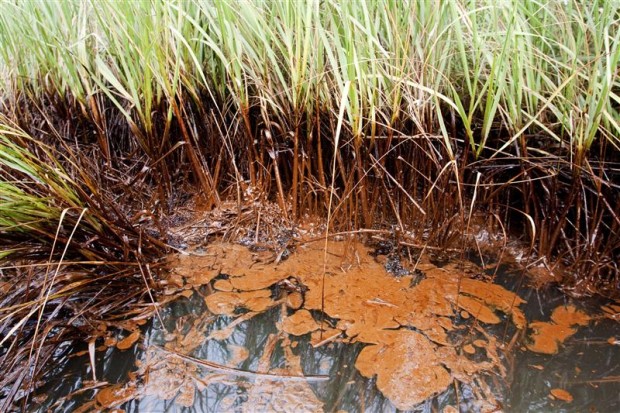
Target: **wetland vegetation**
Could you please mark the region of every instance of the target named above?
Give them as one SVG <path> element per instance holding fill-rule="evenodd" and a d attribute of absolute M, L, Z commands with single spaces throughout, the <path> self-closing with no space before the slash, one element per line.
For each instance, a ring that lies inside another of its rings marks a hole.
<path fill-rule="evenodd" d="M 311 1 L 113 1 L 109 0 L 9 1 L 0 2 L 0 368 L 5 372 L 0 384 L 0 411 L 31 408 L 33 394 L 66 343 L 85 341 L 94 371 L 96 348 L 113 327 L 133 332 L 174 296 L 167 254 L 205 247 L 221 238 L 272 254 L 263 261 L 282 265 L 308 237 L 328 240 L 353 237 L 373 245 L 374 253 L 394 276 L 409 276 L 422 256 L 430 253 L 435 263 L 473 254 L 480 258 L 517 256 L 524 270 L 538 270 L 568 294 L 617 299 L 620 291 L 620 3 L 616 1 Z M 307 301 L 316 318 L 338 318 L 326 310 L 331 285 L 322 270 L 320 302 Z M 455 379 L 459 368 L 434 365 L 445 383 Z M 493 304 L 501 313 L 514 316 L 516 307 Z M 459 308 L 461 277 L 454 301 L 443 303 L 453 309 Z M 284 279 L 275 269 L 264 288 Z M 397 311 L 378 302 L 386 315 Z M 554 329 L 537 323 L 537 332 Z M 618 307 L 608 304 L 613 319 Z"/>

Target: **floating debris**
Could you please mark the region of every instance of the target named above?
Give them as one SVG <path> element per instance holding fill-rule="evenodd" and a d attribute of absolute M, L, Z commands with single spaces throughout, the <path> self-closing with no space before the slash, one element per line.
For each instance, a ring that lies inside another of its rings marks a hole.
<path fill-rule="evenodd" d="M 296 336 L 301 336 L 319 329 L 320 325 L 316 322 L 309 311 L 304 309 L 302 309 L 287 317 L 282 322 L 280 328 L 285 333 Z"/>
<path fill-rule="evenodd" d="M 615 321 L 620 321 L 620 304 L 609 304 L 601 307 L 601 308 L 603 312 L 604 316 Z"/>
<path fill-rule="evenodd" d="M 210 312 L 214 314 L 223 315 L 234 315 L 236 309 L 240 308 L 244 308 L 251 311 L 262 312 L 272 307 L 276 304 L 272 298 L 270 290 L 257 290 L 255 291 L 233 292 L 220 292 L 209 295 L 205 298 L 205 302 Z"/>
<path fill-rule="evenodd" d="M 358 356 L 355 366 L 363 376 L 370 378 L 377 375 L 377 388 L 399 409 L 407 410 L 435 395 L 444 391 L 452 382 L 452 376 L 442 363 L 436 346 L 422 335 L 412 331 L 386 331 L 382 336 L 382 341 L 378 344 L 365 347 Z"/>
<path fill-rule="evenodd" d="M 120 350 L 126 350 L 132 347 L 137 341 L 140 337 L 140 331 L 138 330 L 134 330 L 130 335 L 116 343 L 116 347 Z"/>
<path fill-rule="evenodd" d="M 556 354 L 564 341 L 576 333 L 577 329 L 571 326 L 579 325 L 583 326 L 588 324 L 591 318 L 585 313 L 570 305 L 557 307 L 553 312 L 551 316 L 551 321 L 547 322 L 538 321 L 529 324 L 533 332 L 530 336 L 531 342 L 526 345 L 530 351 L 543 354 Z"/>
<path fill-rule="evenodd" d="M 248 392 L 247 400 L 242 404 L 243 412 L 324 412 L 323 404 L 317 397 L 308 382 L 295 380 L 282 380 L 276 381 L 265 378 L 260 378 L 251 383 Z M 276 335 L 272 335 L 268 339 L 262 356 L 258 364 L 258 371 L 266 372 L 270 370 L 271 358 L 279 340 L 283 348 L 287 367 L 285 368 L 272 369 L 270 374 L 280 374 L 284 377 L 291 376 L 299 377 L 303 375 L 300 357 L 293 354 L 291 347 L 291 343 L 288 339 L 282 340 Z"/>
<path fill-rule="evenodd" d="M 555 388 L 550 390 L 550 394 L 553 398 L 570 403 L 573 401 L 573 396 L 567 391 L 563 389 L 557 388 Z"/>
<path fill-rule="evenodd" d="M 456 322 L 463 314 L 484 324 L 498 324 L 507 315 L 519 330 L 526 326 L 525 317 L 519 307 L 524 301 L 515 294 L 496 284 L 471 278 L 472 269 L 465 273 L 461 268 L 478 268 L 474 265 L 448 265 L 442 268 L 426 263 L 414 275 L 406 274 L 396 277 L 372 257 L 369 249 L 360 244 L 331 241 L 302 243 L 285 261 L 276 262 L 237 245 L 216 243 L 209 246 L 200 261 L 205 268 L 217 268 L 227 278 L 215 280 L 215 292 L 205 297 L 205 303 L 213 314 L 235 315 L 241 308 L 259 313 L 283 303 L 291 314 L 283 314 L 278 326 L 282 334 L 300 336 L 311 333 L 311 344 L 316 347 L 338 340 L 353 343 L 357 342 L 366 344 L 359 355 L 355 365 L 362 375 L 369 377 L 377 376 L 377 386 L 399 409 L 409 409 L 429 398 L 446 390 L 456 380 L 467 384 L 482 373 L 503 373 L 495 340 L 472 337 L 477 347 L 486 348 L 487 361 L 474 361 L 468 358 L 476 355 L 476 348 L 470 344 L 463 346 L 463 355 L 457 352 L 448 334 L 459 331 Z M 338 321 L 335 327 L 313 317 L 312 310 Z M 232 332 L 227 328 L 222 330 L 227 338 Z M 221 339 L 216 331 L 209 337 Z"/>
<path fill-rule="evenodd" d="M 130 402 L 149 410 L 179 409 L 200 404 L 207 393 L 235 390 L 208 404 L 217 411 L 317 411 L 334 408 L 323 392 L 337 391 L 348 395 L 367 378 L 374 386 L 372 393 L 381 392 L 395 409 L 415 409 L 428 400 L 454 389 L 460 398 L 459 409 L 471 411 L 502 411 L 502 404 L 495 399 L 506 383 L 501 379 L 514 376 L 513 352 L 530 333 L 533 347 L 539 335 L 561 337 L 590 322 L 590 315 L 570 306 L 556 308 L 546 322 L 536 321 L 528 328 L 520 297 L 492 281 L 479 266 L 468 262 L 448 263 L 439 268 L 422 255 L 416 269 L 400 277 L 387 272 L 382 262 L 371 255 L 362 244 L 320 241 L 297 244 L 285 262 L 269 258 L 273 252 L 215 243 L 201 251 L 200 266 L 210 271 L 217 266 L 219 274 L 206 286 L 192 286 L 199 274 L 186 278 L 175 271 L 170 275 L 180 281 L 175 290 L 161 298 L 168 304 L 171 296 L 192 297 L 161 309 L 165 326 L 146 332 L 140 358 L 125 385 L 98 383 L 94 399 L 85 403 L 84 411 L 100 410 L 115 411 Z M 139 320 L 98 326 L 103 344 L 97 350 L 104 351 L 110 346 L 128 348 L 140 340 Z M 548 405 L 569 402 L 565 394 L 542 387 L 539 394 Z M 385 409 L 388 404 L 370 406 L 372 396 L 365 396 L 346 408 Z M 549 365 L 524 364 L 532 372 L 553 370 Z M 603 344 L 617 345 L 617 338 L 598 340 Z M 111 327 L 126 330 L 119 339 Z M 612 376 L 597 380 L 607 382 L 618 379 Z M 191 255 L 183 264 L 191 267 Z M 562 347 L 554 338 L 551 346 Z M 355 368 L 360 374 L 351 379 Z M 615 310 L 609 306 L 605 315 Z"/>

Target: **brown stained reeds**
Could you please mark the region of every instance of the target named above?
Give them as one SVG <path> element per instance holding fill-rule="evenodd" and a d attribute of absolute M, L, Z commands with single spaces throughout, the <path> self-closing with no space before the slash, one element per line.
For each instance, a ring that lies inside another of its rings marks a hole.
<path fill-rule="evenodd" d="M 534 253 L 574 268 L 565 283 L 584 293 L 590 289 L 617 295 L 620 279 L 620 209 L 618 131 L 620 36 L 615 2 L 605 2 L 596 10 L 577 4 L 522 2 L 511 8 L 488 2 L 471 11 L 463 1 L 445 2 L 434 8 L 423 2 L 326 2 L 323 10 L 317 2 L 250 2 L 242 9 L 229 2 L 99 2 L 3 3 L 0 24 L 0 56 L 8 71 L 2 69 L 0 125 L 5 135 L 0 172 L 0 257 L 9 265 L 59 259 L 59 251 L 68 246 L 66 260 L 102 263 L 94 271 L 103 275 L 86 283 L 94 289 L 121 284 L 128 273 L 117 271 L 122 263 L 146 264 L 168 248 L 168 224 L 188 199 L 198 194 L 208 210 L 233 197 L 239 210 L 254 208 L 251 220 L 238 219 L 232 226 L 261 226 L 261 202 L 277 201 L 283 223 L 304 221 L 306 214 L 327 218 L 330 232 L 397 228 L 421 245 L 439 249 L 474 248 L 469 219 L 476 211 L 502 219 L 509 235 L 534 246 Z M 147 299 L 148 278 L 130 281 L 136 301 Z M 106 295 L 87 295 L 86 304 L 96 307 Z M 29 275 L 29 290 L 42 289 L 38 276 Z M 22 273 L 4 271 L 2 281 L 18 280 Z M 32 337 L 23 333 L 10 339 L 21 346 Z M 33 170 L 15 168 L 14 153 Z M 557 39 L 574 39 L 567 46 Z M 66 323 L 73 318 L 56 315 Z"/>
<path fill-rule="evenodd" d="M 267 130 L 259 117 L 249 118 L 254 137 L 248 136 L 247 128 L 228 118 L 230 128 L 222 130 L 217 117 L 187 103 L 182 112 L 193 116 L 186 121 L 194 136 L 205 136 L 208 141 L 199 147 L 200 159 L 213 174 L 212 187 L 221 190 L 204 193 L 208 209 L 223 194 L 234 194 L 239 206 L 271 199 L 278 201 L 282 217 L 291 214 L 295 202 L 298 214 L 325 215 L 331 204 L 331 232 L 373 227 L 388 228 L 395 227 L 422 246 L 451 250 L 475 241 L 467 236 L 465 217 L 481 210 L 504 217 L 512 234 L 519 236 L 530 226 L 524 215 L 531 217 L 535 230 L 530 232 L 538 252 L 574 263 L 583 276 L 573 279 L 571 285 L 598 285 L 601 290 L 611 292 L 618 273 L 612 258 L 618 249 L 617 188 L 604 169 L 611 161 L 589 159 L 580 167 L 554 156 L 519 157 L 509 153 L 503 159 L 473 161 L 462 141 L 454 140 L 458 160 L 456 173 L 443 137 L 415 131 L 415 127 L 403 125 L 398 132 L 390 128 L 376 128 L 374 136 L 355 137 L 344 123 L 340 139 L 333 141 L 336 120 L 330 113 L 318 112 L 301 123 L 297 143 L 298 161 L 295 167 L 294 140 L 277 127 Z M 166 213 L 174 215 L 174 205 L 180 205 L 182 193 L 174 188 L 204 191 L 199 177 L 192 173 L 192 162 L 179 124 L 172 122 L 169 131 L 180 139 L 158 163 L 167 164 L 166 170 L 179 172 L 163 174 L 147 156 L 137 156 L 141 149 L 132 143 L 131 132 L 111 107 L 107 110 L 109 133 L 118 136 L 108 147 L 114 155 L 109 162 L 100 154 L 99 141 L 88 144 L 67 141 L 67 132 L 82 137 L 87 123 L 77 112 L 72 116 L 80 122 L 52 120 L 56 110 L 42 109 L 33 114 L 24 106 L 31 134 L 38 136 L 37 146 L 30 145 L 32 138 L 24 137 L 22 144 L 45 165 L 52 153 L 74 183 L 75 196 L 100 227 L 80 225 L 71 244 L 64 228 L 56 238 L 57 215 L 44 218 L 47 226 L 34 241 L 29 233 L 5 232 L 5 249 L 19 245 L 11 260 L 47 259 L 53 241 L 69 247 L 70 260 L 85 259 L 102 263 L 95 267 L 77 265 L 90 271 L 72 290 L 63 290 L 63 282 L 55 283 L 54 305 L 43 305 L 43 320 L 59 319 L 51 325 L 47 322 L 36 338 L 28 321 L 12 332 L 11 345 L 3 355 L 3 365 L 11 369 L 28 359 L 21 348 L 40 348 L 35 374 L 61 337 L 77 337 L 94 332 L 74 327 L 79 314 L 89 313 L 89 319 L 102 320 L 123 315 L 109 310 L 122 299 L 113 288 L 132 280 L 128 305 L 152 300 L 144 289 L 154 284 L 135 275 L 141 271 L 118 273 L 116 262 L 142 262 L 151 260 L 166 249 Z M 2 308 L 11 310 L 3 319 L 3 332 L 35 315 L 18 294 Z M 5 379 L 16 387 L 5 395 L 10 398 L 33 377 L 24 374 Z M 72 229 L 80 213 L 66 213 L 66 229 Z M 36 291 L 40 275 L 27 277 L 27 288 Z M 68 295 L 79 297 L 84 307 L 69 306 Z M 19 183 L 20 176 L 3 169 L 4 176 Z M 261 229 L 260 210 L 250 225 Z M 43 196 L 47 190 L 42 187 L 31 195 Z M 255 151 L 241 150 L 252 141 Z M 5 271 L 4 279 L 20 278 Z M 18 311 L 11 308 L 18 303 L 26 305 Z M 48 142 L 50 153 L 43 151 L 43 142 Z M 61 195 L 56 211 L 63 211 Z M 297 185 L 297 198 L 292 197 L 293 186 Z M 246 226 L 250 221 L 238 221 L 235 225 Z M 252 187 L 252 170 L 257 186 Z"/>
<path fill-rule="evenodd" d="M 2 177 L 0 210 L 2 258 L 0 273 L 3 289 L 0 306 L 0 364 L 7 373 L 2 380 L 2 411 L 10 410 L 15 397 L 20 398 L 21 408 L 25 408 L 29 392 L 34 389 L 51 356 L 61 342 L 96 334 L 99 323 L 152 311 L 134 305 L 152 301 L 147 292 L 154 287 L 154 279 L 140 278 L 141 268 L 167 248 L 162 233 L 163 228 L 156 215 L 126 200 L 140 201 L 139 175 L 130 177 L 109 165 L 97 146 L 84 144 L 77 146 L 61 138 L 61 132 L 53 129 L 47 144 L 29 135 L 3 116 L 0 137 L 0 173 Z M 52 127 L 43 116 L 37 124 L 41 127 Z M 158 192 L 149 190 L 156 198 Z"/>
<path fill-rule="evenodd" d="M 63 342 L 90 337 L 100 337 L 109 327 L 118 326 L 121 320 L 144 319 L 137 324 L 142 324 L 153 311 L 152 307 L 145 307 L 143 303 L 149 301 L 143 281 L 134 275 L 139 270 L 130 263 L 122 263 L 125 269 L 121 271 L 106 271 L 101 263 L 88 264 L 80 263 L 67 264 L 50 262 L 45 265 L 32 265 L 21 268 L 2 267 L 3 278 L 10 280 L 11 293 L 3 295 L 0 312 L 0 327 L 3 331 L 0 364 L 6 373 L 2 379 L 2 401 L 0 407 L 4 412 L 15 408 L 26 409 L 29 393 L 37 387 L 37 381 L 49 368 L 52 356 Z M 12 404 L 17 397 L 18 405 Z"/>
<path fill-rule="evenodd" d="M 129 2 L 120 5 L 106 2 L 3 6 L 13 18 L 0 21 L 4 41 L 1 55 L 13 71 L 5 85 L 8 95 L 27 96 L 31 104 L 46 99 L 67 124 L 80 112 L 80 126 L 61 131 L 61 138 L 96 143 L 101 156 L 113 170 L 144 156 L 138 177 L 157 188 L 160 209 L 167 212 L 179 173 L 193 180 L 208 206 L 219 204 L 219 189 L 235 186 L 239 205 L 250 190 L 276 198 L 283 214 L 298 218 L 306 212 L 322 214 L 334 199 L 334 224 L 344 229 L 396 223 L 402 230 L 413 222 L 425 231 L 459 216 L 463 226 L 468 193 L 464 188 L 478 185 L 486 195 L 479 197 L 479 209 L 515 208 L 535 221 L 538 253 L 582 262 L 597 261 L 584 250 L 601 251 L 607 272 L 617 256 L 614 233 L 618 202 L 613 193 L 594 199 L 613 186 L 617 145 L 617 63 L 620 57 L 615 4 L 606 3 L 598 10 L 582 10 L 580 4 L 549 4 L 537 9 L 531 1 L 508 8 L 485 2 L 475 11 L 459 1 L 433 8 L 423 3 L 380 2 L 364 5 L 327 3 L 323 11 L 317 3 L 283 4 L 250 3 L 242 10 L 227 2 L 162 3 L 156 7 Z M 16 100 L 6 107 L 33 136 L 44 135 L 30 130 L 33 119 Z M 333 136 L 339 117 L 333 108 L 342 107 L 343 136 L 337 144 Z M 27 49 L 17 40 L 24 26 L 33 28 Z M 573 175 L 569 176 L 546 165 L 557 161 Z M 51 25 L 50 16 L 58 16 L 65 25 Z M 563 47 L 557 46 L 566 35 L 574 41 Z M 599 162 L 608 166 L 596 170 L 588 164 Z"/>

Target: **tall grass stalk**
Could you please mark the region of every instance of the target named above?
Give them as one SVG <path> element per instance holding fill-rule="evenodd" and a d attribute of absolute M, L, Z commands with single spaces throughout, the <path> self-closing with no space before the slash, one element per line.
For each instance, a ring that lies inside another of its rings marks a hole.
<path fill-rule="evenodd" d="M 518 143 L 518 156 L 528 157 L 531 137 L 543 137 L 546 154 L 574 157 L 578 166 L 596 140 L 605 139 L 611 147 L 618 147 L 618 63 L 619 57 L 618 2 L 602 2 L 599 8 L 575 1 L 478 2 L 386 1 L 366 2 L 243 2 L 194 0 L 190 1 L 135 2 L 87 1 L 3 3 L 0 21 L 0 55 L 9 74 L 3 87 L 9 99 L 25 90 L 37 97 L 56 93 L 70 107 L 73 98 L 96 126 L 105 156 L 119 146 L 106 128 L 106 102 L 111 102 L 123 115 L 137 142 L 170 190 L 170 172 L 164 161 L 179 140 L 204 191 L 213 194 L 217 185 L 210 171 L 215 166 L 200 155 L 201 138 L 183 106 L 190 102 L 204 112 L 211 100 L 223 121 L 239 120 L 246 136 L 235 143 L 246 150 L 237 156 L 246 169 L 251 186 L 269 186 L 270 174 L 290 162 L 289 182 L 294 212 L 308 172 L 307 147 L 313 136 L 312 124 L 336 121 L 341 92 L 348 81 L 350 85 L 345 105 L 345 129 L 353 137 L 341 149 L 351 150 L 356 159 L 353 175 L 359 183 L 366 224 L 371 222 L 366 186 L 365 151 L 374 147 L 376 133 L 391 135 L 413 125 L 415 134 L 441 135 L 450 162 L 456 158 L 458 139 L 465 138 L 474 157 L 503 157 Z M 284 151 L 290 139 L 291 153 Z M 382 151 L 390 149 L 391 137 Z"/>
<path fill-rule="evenodd" d="M 372 226 L 378 209 L 373 201 L 384 203 L 393 196 L 375 189 L 383 176 L 398 181 L 402 199 L 418 198 L 419 182 L 437 181 L 426 189 L 451 185 L 444 168 L 450 163 L 459 194 L 468 162 L 511 157 L 523 165 L 511 181 L 528 178 L 528 162 L 544 158 L 568 161 L 574 177 L 568 179 L 548 168 L 546 176 L 580 181 L 595 148 L 609 148 L 604 153 L 597 149 L 597 157 L 616 156 L 620 141 L 620 86 L 618 66 L 620 59 L 619 2 L 612 1 L 590 4 L 577 1 L 394 1 L 250 1 L 246 2 L 198 0 L 149 2 L 68 0 L 61 2 L 1 2 L 0 7 L 0 64 L 3 68 L 3 110 L 18 122 L 38 117 L 29 113 L 27 100 L 42 102 L 41 111 L 55 110 L 70 119 L 77 113 L 92 127 L 101 151 L 111 169 L 124 164 L 127 154 L 144 158 L 143 172 L 160 185 L 160 206 L 171 196 L 177 169 L 186 162 L 209 205 L 218 204 L 220 180 L 233 173 L 238 195 L 252 188 L 275 194 L 285 215 L 290 202 L 294 217 L 314 193 L 326 205 L 331 192 L 326 183 L 333 178 L 342 191 L 343 210 L 361 211 L 363 226 Z M 343 138 L 336 142 L 333 136 L 344 86 L 349 85 L 343 108 Z M 231 124 L 227 136 L 213 136 L 207 118 Z M 335 151 L 338 177 L 331 177 L 325 150 Z M 423 161 L 412 164 L 411 156 L 427 158 L 434 169 L 420 175 Z M 535 187 L 522 184 L 525 214 Z M 481 186 L 497 177 L 494 173 L 481 177 Z M 394 145 L 394 138 L 407 140 L 408 146 Z M 83 143 L 89 140 L 82 134 L 74 140 Z"/>
<path fill-rule="evenodd" d="M 38 94 L 53 92 L 63 96 L 70 95 L 84 105 L 92 95 L 104 93 L 124 113 L 147 152 L 155 150 L 146 136 L 155 134 L 152 114 L 163 99 L 170 104 L 182 93 L 208 87 L 216 100 L 232 99 L 242 119 L 252 107 L 266 108 L 261 117 L 276 117 L 293 128 L 300 113 L 312 113 L 317 98 L 326 109 L 338 106 L 335 92 L 351 81 L 346 110 L 347 122 L 354 136 L 366 135 L 378 121 L 389 126 L 393 118 L 410 119 L 421 129 L 434 133 L 439 119 L 433 119 L 434 107 L 441 104 L 422 88 L 412 90 L 403 83 L 405 79 L 447 96 L 457 106 L 473 150 L 480 155 L 492 130 L 500 126 L 516 132 L 535 116 L 532 131 L 546 119 L 557 121 L 559 127 L 547 128 L 556 140 L 572 137 L 575 147 L 587 149 L 599 134 L 616 141 L 618 121 L 612 102 L 617 101 L 618 25 L 618 2 L 602 2 L 600 7 L 591 7 L 580 2 L 445 2 L 437 6 L 428 1 L 327 2 L 320 7 L 318 2 L 244 2 L 241 8 L 233 1 L 143 2 L 82 1 L 3 3 L 0 27 L 2 60 L 11 70 L 14 91 L 28 89 Z M 553 100 L 542 115 L 536 112 L 553 95 Z M 174 116 L 172 109 L 166 109 L 166 119 Z M 569 83 L 562 86 L 565 80 L 576 73 Z"/>

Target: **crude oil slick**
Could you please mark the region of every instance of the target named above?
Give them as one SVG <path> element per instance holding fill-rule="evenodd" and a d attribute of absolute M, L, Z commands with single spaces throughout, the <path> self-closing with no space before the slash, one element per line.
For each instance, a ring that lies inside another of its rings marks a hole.
<path fill-rule="evenodd" d="M 214 243 L 199 251 L 170 257 L 165 303 L 141 341 L 137 329 L 128 330 L 119 341 L 110 336 L 98 350 L 99 382 L 84 381 L 72 397 L 42 404 L 62 411 L 121 410 L 128 411 L 282 411 L 383 411 L 388 410 L 435 411 L 579 411 L 587 407 L 609 412 L 620 405 L 617 393 L 619 368 L 612 360 L 620 354 L 617 338 L 620 332 L 616 303 L 607 303 L 601 311 L 576 308 L 560 293 L 537 312 L 541 292 L 502 285 L 471 261 L 459 261 L 438 267 L 423 256 L 399 269 L 400 277 L 390 273 L 370 249 L 358 243 L 326 241 L 301 242 L 285 259 L 274 259 L 269 252 L 253 251 L 239 244 Z M 589 334 L 614 333 L 615 337 L 598 340 Z M 122 373 L 112 366 L 124 358 Z M 573 359 L 567 368 L 566 356 Z"/>

